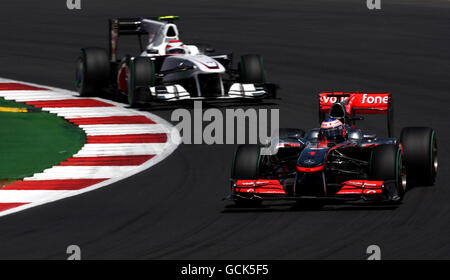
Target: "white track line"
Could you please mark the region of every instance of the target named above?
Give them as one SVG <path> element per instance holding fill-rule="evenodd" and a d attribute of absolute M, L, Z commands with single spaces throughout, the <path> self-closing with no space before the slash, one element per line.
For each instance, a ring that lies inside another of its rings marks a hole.
<path fill-rule="evenodd" d="M 14 100 L 18 102 L 34 101 L 41 100 L 51 100 L 70 99 L 74 99 L 77 97 L 69 97 L 65 94 L 59 94 L 55 92 L 35 91 L 37 92 L 29 93 L 18 93 L 12 94 L 4 93 L 0 93 L 0 96 L 4 97 L 7 100 Z"/>
<path fill-rule="evenodd" d="M 79 127 L 83 129 L 88 136 L 105 135 L 115 135 L 136 134 L 162 133 L 166 132 L 165 131 L 165 127 L 159 124 L 117 124 L 105 125 L 96 124 L 92 125 L 79 125 Z"/>
<path fill-rule="evenodd" d="M 34 174 L 32 177 L 24 178 L 25 181 L 34 180 L 49 180 L 72 179 L 86 179 L 84 178 L 94 179 L 111 178 L 116 176 L 120 174 L 124 174 L 135 168 L 135 166 L 56 166 L 49 169 L 45 170 L 41 173 Z"/>
<path fill-rule="evenodd" d="M 1 216 L 5 215 L 5 212 L 11 211 L 11 212 L 17 212 L 17 208 L 21 208 L 25 206 L 29 206 L 33 204 L 45 201 L 51 201 L 58 200 L 69 194 L 74 191 L 60 190 L 2 190 L 0 193 L 0 203 L 29 203 L 30 201 L 34 201 L 32 203 L 7 210 L 0 213 Z M 16 211 L 12 211 L 12 210 L 16 210 Z M 25 208 L 31 208 L 27 207 Z"/>
<path fill-rule="evenodd" d="M 143 143 L 129 144 L 125 143 L 111 144 L 85 144 L 74 157 L 137 155 L 154 155 L 151 159 L 138 166 L 56 166 L 43 171 L 25 179 L 29 181 L 69 179 L 83 179 L 110 178 L 102 182 L 79 190 L 26 190 L 0 189 L 0 203 L 29 203 L 24 205 L 0 212 L 0 216 L 3 216 L 47 203 L 88 192 L 111 184 L 145 170 L 158 163 L 171 154 L 181 142 L 178 130 L 162 118 L 147 112 L 129 109 L 127 105 L 99 98 L 91 98 L 114 105 L 114 107 L 81 107 L 59 108 L 43 108 L 41 109 L 65 118 L 111 117 L 116 116 L 145 116 L 157 124 L 131 124 L 109 125 L 81 125 L 80 127 L 90 136 L 153 133 L 167 133 L 167 143 Z M 0 78 L 0 83 L 17 83 L 49 89 L 48 91 L 27 90 L 15 91 L 0 90 L 0 95 L 10 100 L 23 101 L 40 101 L 64 99 L 77 99 L 76 92 L 29 83 Z"/>
<path fill-rule="evenodd" d="M 43 110 L 48 112 L 53 113 L 66 118 L 77 118 L 100 117 L 123 116 L 143 115 L 141 114 L 137 114 L 135 110 L 125 110 L 119 107 L 100 107 L 96 108 L 96 107 L 92 108 L 88 107 L 73 107 L 69 108 L 43 108 Z"/>
<path fill-rule="evenodd" d="M 104 156 L 109 156 L 142 155 L 159 154 L 168 148 L 168 143 L 156 143 L 134 144 L 124 143 L 122 144 L 85 144 L 81 150 L 72 157 L 81 157 Z"/>

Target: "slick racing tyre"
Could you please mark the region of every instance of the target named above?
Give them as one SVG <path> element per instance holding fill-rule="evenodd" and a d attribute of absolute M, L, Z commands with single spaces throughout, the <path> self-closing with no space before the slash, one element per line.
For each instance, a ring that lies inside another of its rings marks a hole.
<path fill-rule="evenodd" d="M 129 64 L 130 74 L 130 78 L 128 82 L 128 102 L 130 106 L 135 107 L 141 102 L 145 101 L 144 98 L 145 91 L 148 91 L 148 87 L 154 86 L 155 82 L 155 67 L 154 62 L 150 58 L 142 57 L 131 58 Z"/>
<path fill-rule="evenodd" d="M 238 65 L 238 69 L 240 77 L 240 81 L 243 83 L 254 83 L 252 84 L 261 83 L 265 83 L 266 80 L 264 70 L 264 65 L 262 57 L 258 55 L 251 54 L 242 56 Z"/>
<path fill-rule="evenodd" d="M 93 96 L 98 95 L 99 91 L 108 86 L 110 75 L 110 62 L 106 50 L 99 48 L 85 48 L 81 49 L 81 53 L 76 62 L 76 81 L 75 86 L 80 96 Z"/>
<path fill-rule="evenodd" d="M 258 179 L 259 173 L 260 151 L 260 147 L 257 145 L 240 145 L 237 149 L 233 161 L 232 168 L 231 177 L 236 180 L 254 180 Z M 234 201 L 237 206 L 244 207 L 255 207 L 261 205 L 261 200 L 248 199 L 236 197 Z"/>
<path fill-rule="evenodd" d="M 402 129 L 400 139 L 401 143 L 403 146 L 405 157 L 406 172 L 408 177 L 408 184 L 416 185 L 417 184 L 433 185 L 437 174 L 438 163 L 437 152 L 437 144 L 436 133 L 432 128 L 426 127 L 407 127 Z"/>
<path fill-rule="evenodd" d="M 397 145 L 389 144 L 376 146 L 373 150 L 370 159 L 370 166 L 369 179 L 375 181 L 388 181 L 394 183 L 397 194 L 401 199 L 406 191 L 406 175 L 405 170 L 403 164 L 402 152 L 401 148 Z"/>
<path fill-rule="evenodd" d="M 237 149 L 234 158 L 232 166 L 232 175 L 231 173 L 233 179 L 246 180 L 254 180 L 258 179 L 259 173 L 260 149 L 259 145 L 240 145 Z"/>

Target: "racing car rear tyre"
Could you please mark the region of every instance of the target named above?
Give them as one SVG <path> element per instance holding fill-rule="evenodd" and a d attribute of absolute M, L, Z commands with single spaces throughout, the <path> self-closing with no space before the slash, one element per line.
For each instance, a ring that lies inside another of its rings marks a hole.
<path fill-rule="evenodd" d="M 101 48 L 83 48 L 80 55 L 77 60 L 76 71 L 76 88 L 80 95 L 81 96 L 90 96 L 94 95 L 103 88 L 107 86 L 109 82 L 110 74 L 110 64 L 107 51 Z"/>
<path fill-rule="evenodd" d="M 382 145 L 374 147 L 371 155 L 370 164 L 370 169 L 369 176 L 370 180 L 379 181 L 391 181 L 395 183 L 398 194 L 401 198 L 405 193 L 406 181 L 406 177 L 404 168 L 403 163 L 403 154 L 401 148 L 397 145 L 389 144 L 387 145 Z"/>
<path fill-rule="evenodd" d="M 437 174 L 438 163 L 437 156 L 437 144 L 436 133 L 432 128 L 426 127 L 407 127 L 402 129 L 400 139 L 404 149 L 406 172 L 408 176 L 408 184 L 411 185 L 420 184 L 433 185 Z"/>
<path fill-rule="evenodd" d="M 155 82 L 155 67 L 154 62 L 150 58 L 142 57 L 137 57 L 130 60 L 130 64 L 129 66 L 130 72 L 130 76 L 128 88 L 128 100 L 129 104 L 133 107 L 144 100 L 143 92 L 149 87 L 154 86 Z"/>
<path fill-rule="evenodd" d="M 252 54 L 242 56 L 238 65 L 238 68 L 240 76 L 240 81 L 243 83 L 265 83 L 264 63 L 262 57 L 258 55 Z"/>

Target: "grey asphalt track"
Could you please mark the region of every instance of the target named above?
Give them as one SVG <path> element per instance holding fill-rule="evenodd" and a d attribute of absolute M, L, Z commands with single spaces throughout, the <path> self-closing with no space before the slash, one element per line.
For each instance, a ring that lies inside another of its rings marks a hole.
<path fill-rule="evenodd" d="M 226 207 L 231 204 L 220 199 L 229 192 L 228 180 L 234 145 L 183 145 L 166 160 L 147 171 L 102 189 L 0 218 L 0 259 L 66 259 L 66 247 L 72 244 L 80 245 L 83 259 L 365 259 L 367 246 L 374 244 L 380 246 L 383 259 L 450 259 L 450 214 L 449 159 L 450 57 L 450 1 L 382 1 L 382 10 L 368 10 L 364 0 L 329 1 L 321 0 L 297 1 L 269 1 L 265 0 L 239 1 L 141 1 L 137 0 L 117 1 L 82 0 L 82 11 L 69 11 L 62 0 L 32 1 L 2 0 L 0 4 L 0 76 L 59 87 L 73 89 L 74 62 L 80 48 L 86 46 L 107 46 L 106 19 L 116 17 L 175 14 L 181 16 L 182 41 L 208 43 L 220 50 L 236 50 L 240 53 L 259 53 L 263 55 L 269 79 L 281 85 L 279 106 L 282 126 L 311 128 L 317 125 L 317 93 L 324 90 L 347 90 L 390 91 L 395 95 L 396 133 L 404 126 L 432 126 L 438 133 L 440 166 L 436 186 L 413 188 L 406 196 L 402 205 L 397 208 L 326 207 L 322 210 L 295 210 L 286 204 L 258 210 L 237 211 Z M 169 120 L 171 110 L 159 110 L 154 112 Z M 361 125 L 378 129 L 371 121 Z"/>

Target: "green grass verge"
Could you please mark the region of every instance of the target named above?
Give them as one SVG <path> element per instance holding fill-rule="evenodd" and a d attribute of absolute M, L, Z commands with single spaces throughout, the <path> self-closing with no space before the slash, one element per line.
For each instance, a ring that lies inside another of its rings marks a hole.
<path fill-rule="evenodd" d="M 16 180 L 31 176 L 35 173 L 40 172 L 57 164 L 71 156 L 81 149 L 85 142 L 85 134 L 80 128 L 57 116 L 46 112 L 20 113 L 0 112 L 0 180 Z M 23 104 L 17 103 L 0 98 L 0 107 L 16 107 L 31 108 Z"/>
<path fill-rule="evenodd" d="M 5 100 L 4 98 L 0 97 L 0 107 L 6 107 L 19 108 L 23 108 L 32 109 L 35 107 L 28 105 L 27 105 L 24 103 L 20 103 L 10 100 Z"/>

